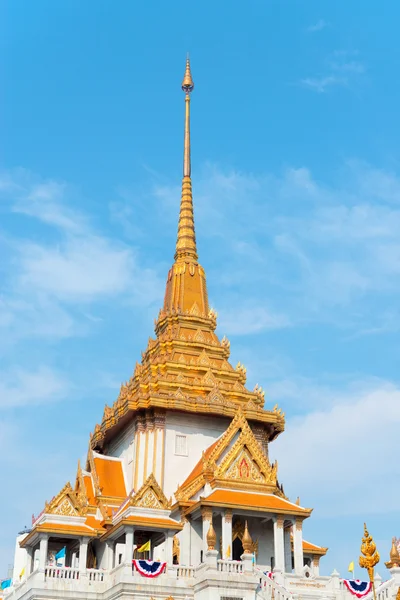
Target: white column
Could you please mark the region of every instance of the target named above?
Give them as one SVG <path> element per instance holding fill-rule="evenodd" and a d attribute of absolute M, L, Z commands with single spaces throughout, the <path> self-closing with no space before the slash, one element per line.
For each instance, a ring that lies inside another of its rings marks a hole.
<path fill-rule="evenodd" d="M 191 565 L 191 550 L 190 546 L 191 528 L 191 523 L 189 519 L 181 513 L 181 521 L 184 524 L 183 529 L 178 536 L 180 547 L 180 556 L 179 563 L 182 565 L 187 566 Z"/>
<path fill-rule="evenodd" d="M 292 571 L 292 562 L 291 539 L 291 528 L 287 526 L 284 530 L 284 545 L 285 567 L 285 572 L 287 573 L 291 573 Z"/>
<path fill-rule="evenodd" d="M 40 540 L 40 546 L 39 565 L 39 569 L 43 571 L 47 563 L 48 547 L 48 535 L 46 534 L 42 534 L 42 536 Z"/>
<path fill-rule="evenodd" d="M 168 530 L 165 534 L 165 559 L 167 563 L 167 565 L 172 565 L 173 563 L 173 533 L 169 531 Z"/>
<path fill-rule="evenodd" d="M 304 566 L 303 555 L 303 549 L 302 526 L 302 519 L 296 517 L 293 529 L 293 535 L 294 557 L 294 561 L 295 573 L 299 575 L 301 574 Z"/>
<path fill-rule="evenodd" d="M 202 527 L 203 549 L 203 561 L 204 563 L 205 556 L 208 549 L 207 536 L 212 518 L 212 509 L 207 507 L 202 507 Z"/>
<path fill-rule="evenodd" d="M 111 540 L 107 541 L 107 566 L 108 570 L 112 570 L 114 566 L 114 564 L 115 542 Z"/>
<path fill-rule="evenodd" d="M 83 537 L 80 539 L 79 558 L 79 570 L 82 571 L 86 571 L 87 567 L 87 557 L 89 538 Z"/>
<path fill-rule="evenodd" d="M 26 577 L 28 577 L 31 573 L 33 569 L 33 564 L 32 566 L 33 560 L 33 548 L 28 546 L 26 549 L 27 550 L 27 554 L 26 573 Z"/>
<path fill-rule="evenodd" d="M 130 527 L 126 528 L 125 535 L 125 563 L 132 565 L 133 554 L 134 536 L 134 528 Z"/>
<path fill-rule="evenodd" d="M 232 559 L 232 510 L 226 508 L 222 516 L 222 559 Z"/>
<path fill-rule="evenodd" d="M 273 520 L 274 526 L 274 552 L 275 564 L 274 568 L 282 572 L 284 571 L 285 562 L 284 557 L 284 532 L 283 527 L 284 517 L 280 515 L 276 515 Z"/>
<path fill-rule="evenodd" d="M 318 556 L 313 556 L 313 564 L 312 562 L 313 572 L 314 576 L 318 577 L 320 573 L 319 574 L 319 569 L 320 557 Z"/>

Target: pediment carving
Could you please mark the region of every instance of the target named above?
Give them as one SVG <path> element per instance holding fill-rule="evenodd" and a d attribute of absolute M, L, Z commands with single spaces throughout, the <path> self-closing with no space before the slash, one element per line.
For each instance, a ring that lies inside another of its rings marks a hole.
<path fill-rule="evenodd" d="M 56 496 L 48 504 L 46 501 L 44 512 L 48 514 L 55 514 L 69 516 L 82 516 L 86 515 L 87 509 L 78 499 L 78 495 L 72 488 L 69 481 Z"/>
<path fill-rule="evenodd" d="M 210 358 L 209 357 L 206 351 L 203 349 L 199 356 L 197 360 L 197 364 L 203 366 L 210 366 L 211 364 Z"/>
<path fill-rule="evenodd" d="M 152 473 L 135 495 L 131 498 L 130 505 L 139 507 L 165 510 L 171 508 L 171 501 L 168 501 L 161 488 Z"/>

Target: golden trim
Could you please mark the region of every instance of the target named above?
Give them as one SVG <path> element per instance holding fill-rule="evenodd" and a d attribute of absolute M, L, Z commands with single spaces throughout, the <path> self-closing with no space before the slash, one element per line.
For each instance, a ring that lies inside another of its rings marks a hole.
<path fill-rule="evenodd" d="M 145 447 L 144 458 L 143 477 L 143 481 L 146 481 L 147 475 L 148 452 L 149 440 L 149 431 L 146 427 L 145 436 Z"/>
<path fill-rule="evenodd" d="M 162 431 L 162 452 L 161 471 L 161 484 L 162 488 L 164 488 L 164 484 L 165 464 L 165 442 L 166 444 L 165 428 L 163 428 Z"/>
<path fill-rule="evenodd" d="M 152 471 L 154 475 L 155 477 L 156 475 L 156 469 L 157 449 L 158 429 L 154 427 L 153 436 L 153 464 Z"/>
<path fill-rule="evenodd" d="M 251 510 L 256 512 L 260 512 L 272 514 L 274 513 L 276 509 L 269 508 L 263 507 L 255 507 L 251 505 L 209 501 L 209 500 L 203 498 L 189 507 L 185 510 L 185 514 L 188 515 L 193 513 L 200 508 L 205 507 L 227 508 L 235 510 L 235 509 L 242 510 Z M 279 508 L 279 511 L 283 514 L 292 516 L 296 512 L 288 509 Z M 311 515 L 312 509 L 304 509 L 308 513 L 302 513 L 303 517 L 307 518 Z"/>
<path fill-rule="evenodd" d="M 121 528 L 127 525 L 142 527 L 146 529 L 156 530 L 182 531 L 183 525 L 178 522 L 174 523 L 172 519 L 166 518 L 165 521 L 171 521 L 171 525 L 157 523 L 145 522 L 139 518 L 132 517 L 128 519 L 123 519 L 118 523 L 109 529 L 100 537 L 100 541 L 104 541 Z"/>
<path fill-rule="evenodd" d="M 141 432 L 137 430 L 136 434 L 136 438 L 137 438 L 135 446 L 136 446 L 135 471 L 135 478 L 134 489 L 137 490 L 138 486 L 138 473 L 139 469 L 140 451 L 140 440 Z"/>

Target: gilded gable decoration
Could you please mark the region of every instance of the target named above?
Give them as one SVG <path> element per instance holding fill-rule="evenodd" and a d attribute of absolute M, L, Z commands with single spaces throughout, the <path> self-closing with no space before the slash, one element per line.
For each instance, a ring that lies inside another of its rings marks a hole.
<path fill-rule="evenodd" d="M 196 316 L 200 316 L 201 313 L 199 308 L 196 302 L 194 302 L 189 312 L 190 312 L 190 315 Z"/>
<path fill-rule="evenodd" d="M 211 364 L 210 358 L 209 357 L 205 349 L 203 349 L 197 360 L 197 364 L 203 366 L 210 366 Z"/>
<path fill-rule="evenodd" d="M 81 504 L 78 499 L 77 493 L 72 488 L 70 483 L 68 482 L 56 496 L 48 504 L 46 501 L 44 512 L 48 514 L 51 514 L 67 516 L 82 516 L 86 515 L 87 507 Z"/>
<path fill-rule="evenodd" d="M 203 343 L 206 342 L 206 338 L 205 335 L 201 329 L 198 329 L 193 337 L 193 341 L 199 342 Z"/>
<path fill-rule="evenodd" d="M 135 495 L 131 498 L 130 503 L 131 506 L 156 509 L 166 510 L 171 508 L 171 501 L 168 501 L 161 488 L 152 473 Z"/>
<path fill-rule="evenodd" d="M 210 482 L 212 487 L 218 486 L 243 489 L 250 487 L 257 490 L 264 490 L 270 493 L 280 493 L 277 483 L 277 462 L 271 465 L 262 448 L 253 433 L 242 410 L 238 410 L 237 414 L 225 432 L 209 450 L 203 454 L 201 461 L 201 470 L 196 467 L 194 472 L 199 473 L 193 478 L 189 477 L 186 481 L 175 493 L 177 500 L 188 500 L 202 488 L 206 482 Z M 216 392 L 213 390 L 210 395 Z"/>
<path fill-rule="evenodd" d="M 85 486 L 83 474 L 80 462 L 78 459 L 78 464 L 76 480 L 75 487 L 75 492 L 77 496 L 78 502 L 81 506 L 86 506 L 89 504 L 86 493 L 86 486 Z"/>

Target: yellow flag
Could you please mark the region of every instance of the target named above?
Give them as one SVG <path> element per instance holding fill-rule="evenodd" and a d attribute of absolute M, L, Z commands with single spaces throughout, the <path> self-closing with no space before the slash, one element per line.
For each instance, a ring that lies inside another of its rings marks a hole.
<path fill-rule="evenodd" d="M 351 562 L 350 563 L 348 569 L 348 571 L 353 573 L 354 571 L 354 561 L 353 561 Z"/>
<path fill-rule="evenodd" d="M 25 570 L 25 566 L 21 571 L 19 575 L 19 578 L 22 578 L 23 574 L 24 576 Z"/>
<path fill-rule="evenodd" d="M 146 552 L 151 550 L 151 540 L 149 540 L 139 548 L 138 547 L 137 552 L 141 553 Z"/>

